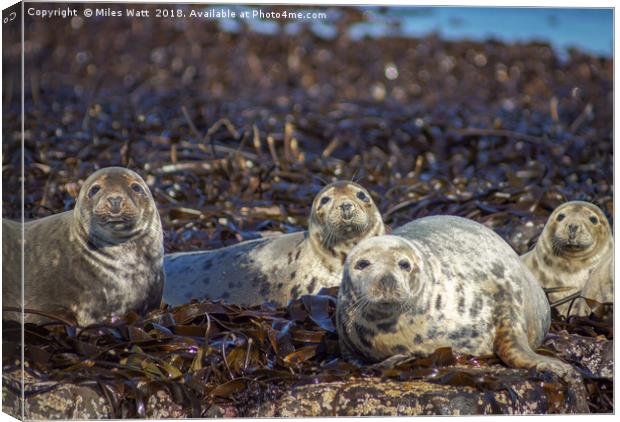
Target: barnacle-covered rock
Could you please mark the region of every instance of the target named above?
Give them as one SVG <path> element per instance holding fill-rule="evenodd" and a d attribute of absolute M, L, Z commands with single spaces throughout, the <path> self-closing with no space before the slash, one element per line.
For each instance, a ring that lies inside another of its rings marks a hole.
<path fill-rule="evenodd" d="M 198 416 L 213 418 L 242 416 L 259 417 L 356 416 L 470 415 L 485 414 L 525 414 L 582 413 L 587 410 L 579 407 L 580 402 L 585 402 L 584 390 L 577 393 L 568 391 L 567 386 L 556 380 L 544 380 L 526 371 L 505 368 L 497 366 L 481 369 L 458 367 L 446 367 L 441 370 L 444 374 L 431 380 L 398 380 L 378 377 L 354 378 L 332 382 L 309 383 L 288 388 L 280 388 L 267 394 L 263 390 L 250 389 L 236 405 L 228 402 L 201 402 Z M 125 416 L 117 403 L 110 402 L 99 386 L 90 382 L 82 385 L 62 384 L 53 390 L 27 396 L 24 408 L 26 419 L 101 419 Z M 168 391 L 159 388 L 147 396 L 143 396 L 134 409 L 139 417 L 154 418 L 185 418 L 193 416 L 190 409 L 177 403 Z M 3 385 L 3 411 L 20 419 L 20 399 L 16 392 Z M 44 388 L 28 376 L 25 389 L 30 390 Z M 5 383 L 11 381 L 15 384 L 20 376 L 18 371 L 4 375 Z M 137 384 L 139 391 L 144 385 Z"/>

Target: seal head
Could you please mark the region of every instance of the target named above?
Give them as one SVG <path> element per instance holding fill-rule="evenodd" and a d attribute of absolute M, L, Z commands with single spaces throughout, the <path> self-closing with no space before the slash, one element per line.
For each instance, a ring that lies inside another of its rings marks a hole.
<path fill-rule="evenodd" d="M 110 242 L 115 242 L 132 237 L 148 229 L 153 218 L 157 211 L 150 191 L 141 177 L 131 170 L 115 167 L 109 167 L 95 172 L 86 180 L 79 193 L 75 209 L 78 218 L 76 220 L 89 232 L 92 237 Z"/>
<path fill-rule="evenodd" d="M 424 261 L 418 250 L 408 240 L 395 236 L 381 236 L 381 248 L 378 252 L 376 242 L 361 243 L 358 247 L 354 248 L 347 258 L 344 269 L 343 286 L 359 303 L 364 303 L 368 306 L 384 307 L 399 306 L 406 308 L 414 304 L 422 288 L 422 274 L 424 270 Z"/>
<path fill-rule="evenodd" d="M 309 226 L 309 234 L 313 245 L 324 254 L 338 255 L 343 263 L 347 253 L 358 241 L 371 235 L 384 234 L 384 225 L 379 211 L 368 191 L 356 183 L 348 181 L 338 181 L 324 187 L 316 196 L 312 205 Z"/>
<path fill-rule="evenodd" d="M 587 202 L 573 201 L 564 204 L 557 208 L 550 216 L 543 231 L 543 235 L 550 246 L 554 256 L 563 256 L 568 258 L 587 259 L 598 253 L 606 244 L 611 236 L 611 229 L 603 212 L 595 205 Z"/>

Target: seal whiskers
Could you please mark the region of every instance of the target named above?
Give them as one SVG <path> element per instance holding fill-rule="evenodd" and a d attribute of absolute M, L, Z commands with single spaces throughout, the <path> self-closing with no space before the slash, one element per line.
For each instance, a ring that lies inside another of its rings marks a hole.
<path fill-rule="evenodd" d="M 364 295 L 356 301 L 343 313 L 344 320 L 344 326 L 347 331 L 349 331 L 352 325 L 352 324 L 359 315 L 362 314 L 371 303 L 369 298 L 365 295 Z"/>

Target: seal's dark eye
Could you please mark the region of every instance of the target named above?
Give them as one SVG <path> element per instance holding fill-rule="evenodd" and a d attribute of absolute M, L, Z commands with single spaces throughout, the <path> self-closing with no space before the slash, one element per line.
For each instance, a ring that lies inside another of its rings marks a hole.
<path fill-rule="evenodd" d="M 358 270 L 362 270 L 370 265 L 370 263 L 369 261 L 365 259 L 362 259 L 358 261 L 357 262 L 355 265 L 355 269 Z"/>
<path fill-rule="evenodd" d="M 557 219 L 555 219 L 559 222 L 562 221 L 565 217 L 565 215 L 561 213 L 557 216 Z"/>
<path fill-rule="evenodd" d="M 411 269 L 411 264 L 406 260 L 402 260 L 398 262 L 399 267 L 402 269 L 406 271 L 410 271 Z"/>
<path fill-rule="evenodd" d="M 369 200 L 368 196 L 362 191 L 360 191 L 356 193 L 357 198 L 358 198 L 363 201 L 368 202 Z"/>
<path fill-rule="evenodd" d="M 327 196 L 325 196 L 321 198 L 320 203 L 322 205 L 323 205 L 329 202 L 331 198 Z"/>
<path fill-rule="evenodd" d="M 137 183 L 133 183 L 131 186 L 131 188 L 134 192 L 139 193 L 144 193 L 144 191 L 142 187 Z"/>
<path fill-rule="evenodd" d="M 598 224 L 598 218 L 594 216 L 591 216 L 590 219 L 591 223 L 595 225 Z"/>
<path fill-rule="evenodd" d="M 88 197 L 91 198 L 95 195 L 100 191 L 100 186 L 98 185 L 93 185 L 90 189 L 88 193 Z"/>

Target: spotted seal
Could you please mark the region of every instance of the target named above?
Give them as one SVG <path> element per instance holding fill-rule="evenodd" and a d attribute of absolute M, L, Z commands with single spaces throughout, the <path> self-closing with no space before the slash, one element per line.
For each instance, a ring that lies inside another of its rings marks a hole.
<path fill-rule="evenodd" d="M 230 303 L 249 305 L 267 302 L 282 305 L 303 294 L 314 293 L 323 287 L 339 285 L 343 262 L 351 248 L 362 239 L 384 233 L 384 226 L 380 213 L 367 190 L 354 182 L 338 181 L 324 187 L 313 200 L 308 231 L 282 235 L 275 238 L 254 240 L 215 250 L 171 254 L 165 256 L 165 267 L 167 283 L 164 293 L 164 302 L 174 305 L 188 302 L 192 298 L 222 299 Z"/>
<path fill-rule="evenodd" d="M 58 315 L 74 317 L 80 326 L 98 322 L 108 316 L 121 315 L 131 310 L 141 313 L 160 305 L 164 283 L 163 260 L 164 253 L 162 228 L 159 215 L 148 186 L 138 174 L 125 168 L 109 167 L 97 171 L 88 177 L 81 188 L 73 210 L 23 223 L 24 244 L 24 307 Z M 21 305 L 21 291 L 20 262 L 22 242 L 22 224 L 3 219 L 3 306 L 17 307 Z M 38 315 L 25 313 L 25 321 L 40 322 L 46 319 Z M 4 318 L 21 318 L 14 313 L 3 313 Z"/>
<path fill-rule="evenodd" d="M 592 203 L 580 201 L 570 201 L 559 206 L 550 215 L 534 248 L 522 256 L 523 260 L 544 288 L 566 287 L 565 291 L 548 293 L 551 303 L 580 291 L 582 296 L 601 302 L 613 302 L 613 241 L 611 228 L 602 210 Z M 571 314 L 587 315 L 590 309 L 583 300 L 577 300 L 571 310 Z M 557 307 L 560 314 L 566 315 L 570 306 L 568 302 Z"/>
<path fill-rule="evenodd" d="M 337 326 L 342 354 L 346 359 L 364 362 L 378 362 L 400 356 L 427 356 L 439 347 L 451 347 L 456 352 L 478 355 L 497 354 L 502 361 L 511 367 L 547 370 L 563 376 L 573 369 L 558 359 L 537 354 L 533 350 L 540 345 L 550 325 L 550 308 L 543 290 L 512 248 L 490 229 L 471 220 L 449 216 L 434 216 L 416 220 L 394 231 L 394 235 L 376 237 L 362 241 L 351 251 L 345 263 L 337 304 Z"/>

